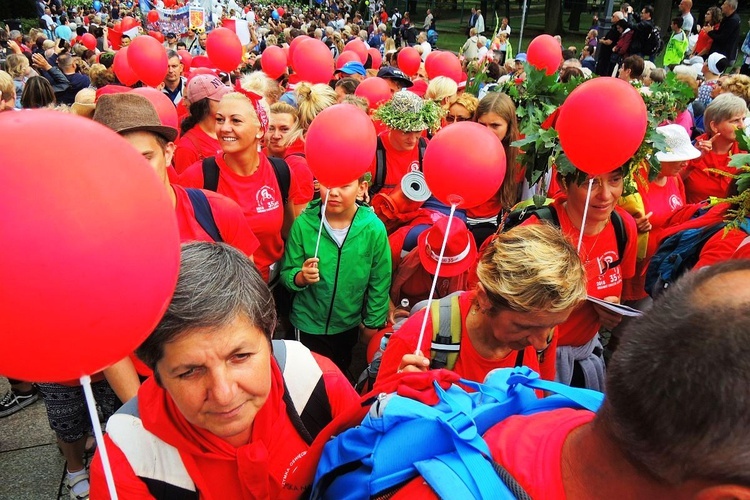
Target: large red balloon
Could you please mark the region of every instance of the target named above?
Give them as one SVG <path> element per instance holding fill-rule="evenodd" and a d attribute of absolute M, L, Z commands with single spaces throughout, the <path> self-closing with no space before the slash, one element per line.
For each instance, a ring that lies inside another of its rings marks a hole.
<path fill-rule="evenodd" d="M 336 69 L 340 69 L 348 62 L 360 62 L 360 57 L 353 51 L 345 51 L 340 54 L 336 60 Z"/>
<path fill-rule="evenodd" d="M 168 71 L 168 60 L 164 46 L 155 39 L 149 36 L 137 36 L 127 48 L 128 50 L 127 55 L 128 61 L 134 72 L 138 75 L 138 79 L 148 86 L 155 87 L 162 83 Z"/>
<path fill-rule="evenodd" d="M 357 87 L 354 94 L 357 96 L 366 98 L 370 109 L 376 109 L 383 103 L 389 100 L 392 96 L 390 87 L 385 79 L 377 77 L 373 77 L 362 81 Z"/>
<path fill-rule="evenodd" d="M 120 33 L 124 33 L 128 31 L 141 25 L 139 21 L 134 18 L 130 16 L 125 16 L 122 20 L 120 26 Z"/>
<path fill-rule="evenodd" d="M 298 75 L 299 81 L 306 81 L 312 83 L 328 83 L 332 78 L 334 71 L 334 64 L 333 57 L 329 49 L 322 41 L 312 38 L 308 38 L 299 43 L 295 49 L 292 56 L 292 66 L 294 70 Z"/>
<path fill-rule="evenodd" d="M 413 76 L 418 72 L 421 62 L 421 56 L 414 47 L 406 47 L 401 50 L 398 55 L 397 58 L 398 67 L 408 76 Z"/>
<path fill-rule="evenodd" d="M 165 39 L 164 40 L 164 36 L 161 32 L 152 30 L 148 32 L 148 35 L 160 42 L 159 43 L 163 44 Z"/>
<path fill-rule="evenodd" d="M 118 51 L 115 55 L 112 68 L 119 81 L 126 86 L 131 86 L 138 82 L 138 76 L 133 69 L 132 69 L 128 60 L 128 53 L 129 47 L 124 47 Z"/>
<path fill-rule="evenodd" d="M 452 52 L 442 51 L 433 56 L 430 52 L 425 62 L 425 69 L 429 78 L 433 79 L 439 76 L 444 76 L 452 79 L 457 83 L 462 82 L 462 71 L 461 64 L 457 57 Z"/>
<path fill-rule="evenodd" d="M 382 56 L 379 50 L 375 48 L 369 48 L 368 53 L 372 59 L 372 63 L 371 67 L 376 70 L 380 68 L 382 64 Z"/>
<path fill-rule="evenodd" d="M 543 34 L 534 38 L 530 43 L 527 50 L 527 60 L 529 64 L 538 69 L 545 71 L 546 75 L 551 75 L 558 70 L 562 61 L 562 48 L 555 38 L 547 34 Z"/>
<path fill-rule="evenodd" d="M 193 57 L 186 49 L 181 49 L 177 51 L 181 61 L 183 65 L 183 69 L 186 73 L 191 67 Z"/>
<path fill-rule="evenodd" d="M 151 23 L 155 23 L 159 21 L 160 17 L 159 12 L 155 9 L 153 9 L 148 12 L 147 16 L 147 20 Z"/>
<path fill-rule="evenodd" d="M 85 33 L 81 38 L 80 42 L 89 50 L 95 50 L 97 42 L 96 38 L 93 34 L 89 33 Z"/>
<path fill-rule="evenodd" d="M 325 186 L 332 187 L 344 185 L 358 178 L 368 170 L 375 156 L 377 138 L 375 128 L 369 116 L 359 108 L 351 104 L 343 103 L 325 109 L 313 119 L 306 136 L 305 146 L 306 160 L 316 179 Z"/>
<path fill-rule="evenodd" d="M 286 72 L 288 65 L 287 57 L 282 48 L 277 46 L 268 46 L 263 52 L 261 58 L 261 66 L 263 71 L 269 78 L 276 79 L 278 78 Z"/>
<path fill-rule="evenodd" d="M 559 135 L 561 146 L 567 157 L 578 169 L 592 175 L 598 175 L 610 172 L 622 166 L 631 158 L 644 140 L 647 126 L 647 109 L 639 92 L 627 82 L 613 77 L 599 77 L 585 82 L 575 89 L 567 98 L 561 108 L 555 127 Z M 590 128 L 592 110 L 606 110 L 597 122 L 597 129 L 613 131 L 609 139 L 594 148 L 584 132 Z"/>
<path fill-rule="evenodd" d="M 24 380 L 58 382 L 93 374 L 130 354 L 154 329 L 170 300 L 178 275 L 180 241 L 174 210 L 163 185 L 145 159 L 127 142 L 111 130 L 91 120 L 48 110 L 32 110 L 21 113 L 3 113 L 0 119 L 0 160 L 5 168 L 0 169 L 0 181 L 5 189 L 0 201 L 0 225 L 3 229 L 3 246 L 0 270 L 3 280 L 0 295 L 2 346 L 0 350 L 0 374 Z M 73 143 L 61 143 L 55 148 L 29 148 L 24 139 L 49 126 L 53 130 L 74 130 L 87 142 L 107 152 L 106 168 L 102 168 L 102 155 L 80 154 Z"/>
<path fill-rule="evenodd" d="M 355 38 L 347 43 L 343 52 L 352 51 L 358 55 L 359 61 L 363 64 L 366 62 L 368 53 L 367 48 L 362 40 L 358 38 Z"/>
<path fill-rule="evenodd" d="M 424 155 L 423 168 L 425 179 L 433 195 L 446 204 L 457 204 L 462 208 L 471 208 L 482 204 L 496 194 L 502 183 L 506 169 L 506 157 L 502 143 L 491 130 L 475 122 L 460 122 L 440 130 L 429 143 Z"/>
<path fill-rule="evenodd" d="M 163 125 L 171 127 L 179 130 L 178 115 L 175 106 L 169 98 L 162 92 L 153 88 L 147 87 L 141 87 L 131 91 L 131 92 L 147 98 L 155 108 Z"/>
<path fill-rule="evenodd" d="M 206 43 L 206 50 L 208 56 L 216 67 L 225 72 L 232 72 L 242 63 L 242 44 L 235 32 L 225 28 L 219 28 L 212 31 L 208 36 Z"/>
<path fill-rule="evenodd" d="M 289 46 L 284 48 L 287 53 L 287 58 L 289 63 L 291 63 L 294 52 L 299 44 L 306 40 L 311 38 L 305 35 L 301 35 L 296 37 L 290 42 Z"/>
<path fill-rule="evenodd" d="M 206 68 L 215 69 L 213 62 L 206 56 L 196 56 L 192 58 L 191 65 L 192 68 Z"/>

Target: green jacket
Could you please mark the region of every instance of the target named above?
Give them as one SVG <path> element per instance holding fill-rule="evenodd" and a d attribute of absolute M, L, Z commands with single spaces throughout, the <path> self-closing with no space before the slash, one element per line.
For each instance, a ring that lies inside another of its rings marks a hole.
<path fill-rule="evenodd" d="M 317 200 L 310 203 L 294 222 L 287 240 L 280 273 L 281 282 L 294 293 L 290 322 L 302 332 L 314 334 L 337 334 L 356 327 L 361 323 L 370 328 L 378 328 L 385 324 L 388 310 L 391 279 L 391 256 L 385 227 L 370 208 L 359 206 L 341 249 L 323 227 L 318 254 L 320 275 L 320 282 L 301 288 L 295 285 L 294 278 L 307 258 L 313 257 L 320 224 L 321 202 Z"/>
<path fill-rule="evenodd" d="M 684 58 L 689 45 L 688 37 L 686 33 L 682 30 L 682 40 L 677 40 L 674 33 L 671 36 L 666 46 L 663 61 L 663 66 L 667 67 L 673 65 L 680 64 Z"/>

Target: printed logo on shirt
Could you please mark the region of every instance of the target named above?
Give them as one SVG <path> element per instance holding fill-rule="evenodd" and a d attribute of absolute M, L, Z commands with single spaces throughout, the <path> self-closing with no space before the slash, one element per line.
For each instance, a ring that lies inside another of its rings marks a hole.
<path fill-rule="evenodd" d="M 416 172 L 420 171 L 420 168 L 419 161 L 414 161 L 410 164 L 409 169 L 409 171 L 412 172 Z"/>
<path fill-rule="evenodd" d="M 598 275 L 596 283 L 597 290 L 602 290 L 616 286 L 622 281 L 622 278 L 620 266 L 610 269 L 611 264 L 617 259 L 617 254 L 614 250 L 609 250 L 595 260 L 598 267 Z"/>
<path fill-rule="evenodd" d="M 683 203 L 679 196 L 675 195 L 677 194 L 672 194 L 669 199 L 669 205 L 671 210 L 674 211 L 683 206 Z"/>
<path fill-rule="evenodd" d="M 280 208 L 280 203 L 276 196 L 275 190 L 266 185 L 259 189 L 256 195 L 256 200 L 257 204 L 256 211 L 258 213 L 264 213 Z"/>

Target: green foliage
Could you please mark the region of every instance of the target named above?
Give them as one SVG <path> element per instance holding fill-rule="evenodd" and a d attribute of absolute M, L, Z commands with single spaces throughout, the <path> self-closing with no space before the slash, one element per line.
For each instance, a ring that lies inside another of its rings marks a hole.
<path fill-rule="evenodd" d="M 729 166 L 737 168 L 737 172 L 733 174 L 722 171 L 714 171 L 717 173 L 730 176 L 735 179 L 737 190 L 737 194 L 728 198 L 715 200 L 716 203 L 728 202 L 731 206 L 726 215 L 727 224 L 725 232 L 738 227 L 744 222 L 746 217 L 750 216 L 750 154 L 736 154 L 731 157 Z M 736 134 L 739 148 L 746 151 L 750 151 L 750 138 L 745 131 L 745 129 L 737 129 Z"/>

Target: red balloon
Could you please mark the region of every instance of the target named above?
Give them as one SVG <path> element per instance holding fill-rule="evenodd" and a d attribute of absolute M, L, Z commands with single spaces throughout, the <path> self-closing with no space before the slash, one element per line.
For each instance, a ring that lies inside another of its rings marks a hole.
<path fill-rule="evenodd" d="M 382 56 L 379 50 L 375 48 L 369 48 L 368 53 L 372 59 L 372 63 L 371 67 L 376 70 L 380 68 L 382 64 Z"/>
<path fill-rule="evenodd" d="M 336 69 L 340 69 L 348 62 L 360 62 L 360 58 L 358 54 L 353 51 L 345 51 L 340 54 L 336 60 Z"/>
<path fill-rule="evenodd" d="M 0 224 L 4 233 L 0 271 L 5 286 L 0 287 L 0 329 L 3 333 L 0 365 L 3 375 L 30 381 L 60 382 L 93 374 L 130 354 L 152 331 L 166 309 L 175 286 L 179 265 L 179 236 L 174 210 L 164 187 L 144 158 L 118 134 L 89 119 L 48 110 L 32 110 L 22 113 L 5 113 L 0 119 L 0 160 L 6 168 L 0 169 L 0 181 L 7 190 L 0 201 Z M 72 130 L 107 152 L 107 166 L 103 169 L 100 155 L 79 155 L 72 144 L 61 143 L 58 148 L 28 148 L 23 139 L 48 126 L 55 130 Z"/>
<path fill-rule="evenodd" d="M 290 43 L 288 47 L 284 47 L 284 49 L 287 54 L 287 60 L 291 63 L 294 52 L 297 46 L 304 41 L 311 38 L 305 35 L 301 35 L 294 38 Z"/>
<path fill-rule="evenodd" d="M 125 16 L 120 23 L 120 29 L 122 34 L 132 29 L 140 26 L 142 24 L 137 20 L 130 16 Z"/>
<path fill-rule="evenodd" d="M 80 42 L 88 49 L 94 51 L 96 48 L 97 41 L 96 38 L 93 34 L 89 33 L 85 33 L 81 38 Z"/>
<path fill-rule="evenodd" d="M 546 75 L 551 75 L 558 70 L 562 61 L 562 48 L 552 35 L 543 34 L 534 38 L 530 43 L 527 50 L 527 60 L 529 64 L 538 69 L 545 71 Z"/>
<path fill-rule="evenodd" d="M 445 51 L 440 51 L 435 56 L 431 57 L 433 53 L 429 54 L 425 62 L 425 69 L 429 78 L 432 79 L 438 76 L 445 76 L 452 79 L 457 83 L 462 82 L 462 73 L 461 64 L 457 57 L 453 53 Z"/>
<path fill-rule="evenodd" d="M 278 78 L 286 72 L 288 65 L 287 57 L 282 48 L 277 46 L 268 46 L 263 52 L 261 58 L 261 66 L 263 71 L 269 78 L 276 79 Z"/>
<path fill-rule="evenodd" d="M 457 204 L 462 208 L 471 208 L 482 204 L 496 194 L 502 183 L 506 169 L 506 157 L 502 143 L 491 130 L 475 122 L 460 122 L 440 130 L 429 143 L 424 155 L 423 168 L 425 179 L 433 195 L 446 204 Z"/>
<path fill-rule="evenodd" d="M 555 128 L 558 132 L 562 149 L 573 164 L 580 170 L 593 176 L 610 172 L 622 166 L 634 155 L 644 139 L 647 126 L 647 109 L 639 92 L 627 82 L 613 77 L 601 77 L 585 81 L 569 95 L 560 109 Z M 590 129 L 592 110 L 604 110 L 608 110 L 597 123 L 597 129 L 616 131 L 609 140 L 593 148 L 584 131 Z"/>
<path fill-rule="evenodd" d="M 151 23 L 155 23 L 159 21 L 160 17 L 159 12 L 155 9 L 153 9 L 148 12 L 147 16 L 147 20 Z"/>
<path fill-rule="evenodd" d="M 147 87 L 140 87 L 131 91 L 132 93 L 140 95 L 148 99 L 152 104 L 156 110 L 163 125 L 171 127 L 179 130 L 178 117 L 175 106 L 169 98 L 162 92 L 153 88 Z"/>
<path fill-rule="evenodd" d="M 139 36 L 134 39 L 128 47 L 128 61 L 134 72 L 138 75 L 138 79 L 148 86 L 155 87 L 162 83 L 168 71 L 168 60 L 164 46 L 155 39 L 148 36 Z"/>
<path fill-rule="evenodd" d="M 119 81 L 126 86 L 132 86 L 139 80 L 138 76 L 131 67 L 128 60 L 128 53 L 129 47 L 125 47 L 116 52 L 113 62 L 113 70 Z"/>
<path fill-rule="evenodd" d="M 358 178 L 368 170 L 375 156 L 377 138 L 375 128 L 369 116 L 359 108 L 351 104 L 343 103 L 326 108 L 314 118 L 307 133 L 305 144 L 306 159 L 316 179 L 326 187 L 334 187 L 344 185 Z"/>
<path fill-rule="evenodd" d="M 354 92 L 356 96 L 367 98 L 369 109 L 376 109 L 383 103 L 388 101 L 392 96 L 390 87 L 384 78 L 374 77 L 366 79 L 359 84 Z"/>
<path fill-rule="evenodd" d="M 283 7 L 278 7 L 276 10 L 279 16 L 284 16 L 285 12 L 285 11 Z"/>
<path fill-rule="evenodd" d="M 148 31 L 148 35 L 155 39 L 160 43 L 164 44 L 164 35 L 160 32 L 151 30 L 153 31 Z"/>
<path fill-rule="evenodd" d="M 191 65 L 192 68 L 204 68 L 215 69 L 215 67 L 211 60 L 206 56 L 196 56 L 192 58 Z"/>
<path fill-rule="evenodd" d="M 165 7 L 170 8 L 174 7 L 176 3 L 176 1 L 174 0 L 164 0 L 164 3 Z"/>
<path fill-rule="evenodd" d="M 418 72 L 421 62 L 421 56 L 414 47 L 406 47 L 399 52 L 397 59 L 398 67 L 408 76 L 413 76 Z"/>
<path fill-rule="evenodd" d="M 292 57 L 292 66 L 294 70 L 298 75 L 300 81 L 306 81 L 312 83 L 328 83 L 332 78 L 334 71 L 334 64 L 333 57 L 329 49 L 322 41 L 312 38 L 308 38 L 297 45 Z"/>
<path fill-rule="evenodd" d="M 208 36 L 206 43 L 206 48 L 207 54 L 216 67 L 225 72 L 232 72 L 242 63 L 242 44 L 235 32 L 226 28 L 219 28 L 212 31 Z"/>
<path fill-rule="evenodd" d="M 183 65 L 184 71 L 188 71 L 191 67 L 192 62 L 193 58 L 191 54 L 185 49 L 181 49 L 177 51 Z"/>
<path fill-rule="evenodd" d="M 366 62 L 368 53 L 367 48 L 362 40 L 358 38 L 355 38 L 347 43 L 345 46 L 344 52 L 351 51 L 355 52 L 359 58 L 359 62 L 363 64 Z"/>

